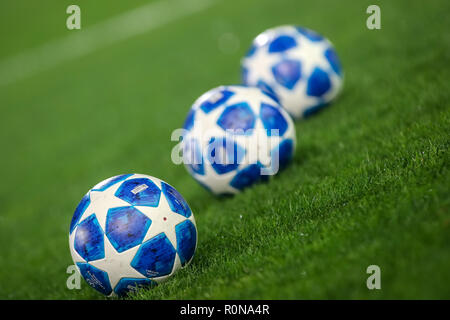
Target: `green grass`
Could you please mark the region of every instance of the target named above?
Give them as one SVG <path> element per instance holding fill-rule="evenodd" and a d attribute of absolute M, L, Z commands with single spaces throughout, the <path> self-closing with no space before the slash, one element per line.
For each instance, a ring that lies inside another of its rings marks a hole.
<path fill-rule="evenodd" d="M 436 1 L 425 4 L 420 1 L 381 1 L 382 30 L 370 31 L 365 27 L 366 8 L 373 1 L 288 1 L 252 0 L 248 1 L 220 1 L 206 10 L 6 86 L 0 87 L 0 136 L 2 179 L 0 186 L 0 299 L 95 299 L 103 297 L 83 283 L 81 290 L 67 290 L 65 269 L 72 263 L 68 247 L 68 229 L 73 211 L 83 194 L 99 181 L 116 174 L 134 172 L 150 174 L 169 182 L 184 195 L 194 212 L 199 232 L 198 248 L 192 263 L 164 284 L 150 290 L 141 290 L 132 298 L 155 299 L 258 299 L 361 298 L 365 299 L 450 298 L 450 232 L 449 159 L 450 112 L 449 105 L 450 23 L 447 16 L 450 8 L 448 1 Z M 298 144 L 293 164 L 267 184 L 260 184 L 232 198 L 215 198 L 196 183 L 182 167 L 172 164 L 170 133 L 181 125 L 192 102 L 203 92 L 217 85 L 239 83 L 239 60 L 253 37 L 266 28 L 287 23 L 303 25 L 321 32 L 333 41 L 340 55 L 346 74 L 344 92 L 334 104 L 316 116 L 296 124 Z M 0 4 L 1 59 L 69 33 L 65 28 L 65 9 L 70 1 L 47 1 L 37 6 L 25 0 Z M 143 1 L 111 8 L 108 1 L 78 1 L 86 17 L 83 28 L 133 7 L 141 5 Z M 217 38 L 225 32 L 235 33 L 241 43 L 239 49 L 231 54 L 218 50 Z M 366 289 L 366 267 L 372 264 L 380 265 L 382 275 L 382 291 Z"/>

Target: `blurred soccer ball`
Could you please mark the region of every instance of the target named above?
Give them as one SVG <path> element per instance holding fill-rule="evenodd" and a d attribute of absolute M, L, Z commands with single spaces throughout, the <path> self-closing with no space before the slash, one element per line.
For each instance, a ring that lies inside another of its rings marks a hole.
<path fill-rule="evenodd" d="M 70 227 L 69 244 L 72 257 L 81 274 L 91 287 L 106 295 L 123 295 L 139 286 L 147 286 L 163 281 L 190 262 L 196 249 L 197 239 L 197 232 L 194 217 L 187 203 L 175 189 L 166 183 L 154 177 L 138 174 L 126 174 L 104 180 L 90 190 L 82 199 L 75 211 Z"/>
<path fill-rule="evenodd" d="M 258 181 L 267 179 L 271 175 L 275 174 L 289 162 L 293 155 L 296 141 L 295 130 L 292 120 L 288 114 L 270 94 L 255 87 L 235 86 L 222 86 L 211 90 L 201 96 L 193 105 L 188 115 L 184 125 L 186 132 L 183 138 L 183 156 L 185 164 L 190 174 L 201 184 L 216 194 L 234 194 L 253 184 Z"/>
<path fill-rule="evenodd" d="M 250 49 L 241 62 L 243 83 L 252 86 L 257 86 L 272 93 L 278 97 L 281 105 L 295 118 L 305 117 L 317 111 L 330 102 L 338 95 L 343 83 L 343 73 L 338 57 L 330 41 L 313 31 L 304 28 L 291 26 L 282 26 L 267 30 L 255 38 Z"/>

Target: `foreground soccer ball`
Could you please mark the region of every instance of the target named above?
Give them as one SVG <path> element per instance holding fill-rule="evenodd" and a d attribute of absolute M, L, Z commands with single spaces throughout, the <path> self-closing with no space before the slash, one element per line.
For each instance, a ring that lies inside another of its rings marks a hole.
<path fill-rule="evenodd" d="M 281 105 L 295 118 L 305 117 L 315 112 L 333 100 L 337 95 L 342 87 L 343 77 L 341 66 L 336 53 L 331 43 L 325 38 L 313 31 L 299 27 L 289 26 L 283 26 L 271 29 L 262 33 L 255 38 L 251 47 L 241 64 L 242 70 L 242 80 L 245 85 L 257 86 L 274 94 L 278 97 Z"/>
<path fill-rule="evenodd" d="M 288 114 L 270 94 L 255 87 L 235 86 L 222 86 L 211 90 L 200 97 L 191 108 L 184 125 L 185 133 L 183 137 L 183 160 L 190 174 L 201 184 L 216 194 L 234 194 L 260 180 L 265 180 L 271 175 L 275 174 L 289 162 L 293 155 L 296 141 L 295 130 L 292 120 Z"/>
<path fill-rule="evenodd" d="M 164 280 L 189 263 L 196 249 L 197 239 L 197 232 L 194 217 L 187 203 L 175 189 L 166 183 L 154 177 L 138 174 L 125 174 L 102 181 L 88 192 L 82 199 L 75 211 L 70 227 L 69 244 L 72 257 L 81 274 L 91 287 L 106 295 L 123 295 L 137 287 L 155 284 Z"/>

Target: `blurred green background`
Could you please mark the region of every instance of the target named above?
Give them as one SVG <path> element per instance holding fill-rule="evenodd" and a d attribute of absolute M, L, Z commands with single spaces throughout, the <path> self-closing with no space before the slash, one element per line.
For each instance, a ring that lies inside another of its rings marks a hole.
<path fill-rule="evenodd" d="M 161 178 L 177 188 L 187 200 L 195 214 L 199 235 L 198 249 L 192 264 L 165 283 L 153 289 L 140 291 L 131 298 L 156 299 L 241 299 L 450 298 L 449 128 L 450 1 L 358 1 L 238 0 L 194 1 L 187 5 L 180 0 L 169 0 L 175 7 L 172 11 L 165 4 L 154 19 L 166 22 L 155 28 L 104 46 L 97 26 L 126 12 L 147 5 L 148 1 L 39 1 L 9 0 L 0 2 L 0 151 L 1 184 L 0 190 L 0 299 L 86 299 L 103 297 L 83 282 L 81 290 L 68 290 L 66 268 L 72 263 L 68 246 L 68 230 L 73 211 L 84 193 L 99 181 L 118 174 L 134 172 L 149 174 Z M 320 32 L 333 42 L 342 61 L 346 76 L 344 92 L 333 105 L 314 117 L 296 124 L 298 143 L 294 163 L 269 183 L 256 186 L 233 198 L 216 198 L 197 184 L 182 167 L 171 163 L 171 131 L 180 127 L 192 102 L 205 91 L 218 85 L 239 83 L 239 62 L 254 36 L 267 28 L 283 24 L 297 24 Z M 66 27 L 66 7 L 71 4 L 80 5 L 82 29 L 69 31 Z M 382 290 L 368 290 L 366 268 L 372 264 L 380 265 L 382 273 Z M 381 7 L 381 30 L 368 30 L 366 8 L 375 3 Z M 72 57 L 80 38 L 93 40 L 86 45 L 89 53 Z M 61 46 L 74 45 L 68 54 L 61 54 Z M 182 14 L 194 8 L 193 14 Z"/>

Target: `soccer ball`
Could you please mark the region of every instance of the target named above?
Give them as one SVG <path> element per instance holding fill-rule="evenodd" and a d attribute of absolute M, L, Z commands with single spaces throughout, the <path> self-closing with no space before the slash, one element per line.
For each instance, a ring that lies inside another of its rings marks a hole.
<path fill-rule="evenodd" d="M 236 86 L 221 86 L 207 92 L 197 99 L 189 112 L 184 124 L 184 133 L 182 142 L 183 158 L 186 167 L 190 174 L 202 185 L 216 194 L 235 194 L 260 180 L 267 180 L 270 175 L 274 175 L 290 161 L 294 152 L 296 141 L 295 129 L 292 119 L 271 94 L 256 87 Z"/>
<path fill-rule="evenodd" d="M 278 97 L 281 105 L 296 119 L 305 117 L 317 111 L 330 102 L 336 97 L 342 87 L 343 77 L 341 66 L 337 55 L 330 41 L 313 31 L 305 28 L 290 26 L 283 26 L 267 30 L 256 37 L 250 49 L 241 62 L 242 74 L 242 80 L 245 85 L 256 86 L 268 91 Z"/>
<path fill-rule="evenodd" d="M 82 199 L 75 211 L 70 225 L 69 244 L 72 258 L 80 273 L 89 285 L 105 295 L 116 295 L 121 296 L 138 287 L 156 284 L 166 279 L 190 262 L 196 249 L 197 239 L 197 232 L 194 217 L 188 205 L 181 195 L 170 185 L 156 178 L 140 174 L 124 174 L 107 179 L 94 186 Z"/>

